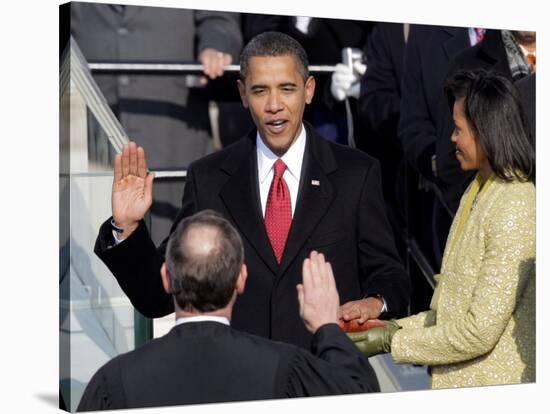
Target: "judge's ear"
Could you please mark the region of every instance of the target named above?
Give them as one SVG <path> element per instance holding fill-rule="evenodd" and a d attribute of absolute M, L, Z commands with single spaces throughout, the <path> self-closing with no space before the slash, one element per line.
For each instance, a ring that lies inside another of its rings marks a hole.
<path fill-rule="evenodd" d="M 238 294 L 242 294 L 244 291 L 246 283 L 247 277 L 247 268 L 245 264 L 243 263 L 237 279 L 236 286 L 236 290 Z"/>
<path fill-rule="evenodd" d="M 164 262 L 160 270 L 161 277 L 163 286 L 165 291 L 169 294 L 173 293 L 172 289 L 170 276 L 165 262 Z"/>

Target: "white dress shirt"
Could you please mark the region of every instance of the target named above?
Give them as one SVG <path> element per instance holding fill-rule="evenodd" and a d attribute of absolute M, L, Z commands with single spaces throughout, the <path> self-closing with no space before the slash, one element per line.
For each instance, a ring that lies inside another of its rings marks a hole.
<path fill-rule="evenodd" d="M 202 315 L 199 315 L 195 316 L 181 317 L 176 319 L 176 325 L 178 325 L 186 323 L 198 322 L 211 321 L 221 323 L 229 326 L 230 324 L 229 320 L 226 317 L 218 316 Z"/>
<path fill-rule="evenodd" d="M 297 139 L 280 159 L 284 162 L 287 167 L 283 175 L 283 177 L 289 189 L 291 200 L 292 218 L 294 215 L 302 169 L 306 140 L 306 132 L 302 123 L 300 134 Z M 274 165 L 279 157 L 272 152 L 264 143 L 258 133 L 256 138 L 257 148 L 257 154 L 258 176 L 260 196 L 263 217 L 265 217 L 265 211 L 270 188 L 274 174 Z"/>

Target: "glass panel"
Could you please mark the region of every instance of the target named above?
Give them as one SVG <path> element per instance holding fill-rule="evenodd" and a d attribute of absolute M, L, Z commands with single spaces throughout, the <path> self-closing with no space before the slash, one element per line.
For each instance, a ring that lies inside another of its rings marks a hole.
<path fill-rule="evenodd" d="M 112 182 L 114 156 L 125 139 L 123 131 L 99 92 L 86 68 L 86 64 L 73 41 L 65 55 L 61 66 L 60 87 L 60 311 L 60 391 L 68 409 L 74 411 L 89 380 L 99 367 L 115 356 L 134 348 L 134 309 L 114 278 L 102 262 L 93 253 L 94 244 L 99 226 L 111 213 L 110 198 Z"/>

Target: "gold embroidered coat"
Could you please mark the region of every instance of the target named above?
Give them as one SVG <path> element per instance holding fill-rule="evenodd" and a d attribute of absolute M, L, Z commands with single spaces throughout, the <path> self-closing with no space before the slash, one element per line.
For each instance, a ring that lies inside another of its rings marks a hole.
<path fill-rule="evenodd" d="M 437 284 L 429 310 L 397 321 L 403 328 L 396 332 L 392 340 L 391 351 L 394 362 L 432 365 L 432 388 L 439 388 L 531 382 L 535 381 L 535 188 L 532 183 L 506 182 L 493 176 L 485 185 L 468 213 L 467 197 L 476 181 L 472 183 L 462 198 L 459 209 L 451 227 Z M 460 218 L 468 216 L 460 232 Z"/>

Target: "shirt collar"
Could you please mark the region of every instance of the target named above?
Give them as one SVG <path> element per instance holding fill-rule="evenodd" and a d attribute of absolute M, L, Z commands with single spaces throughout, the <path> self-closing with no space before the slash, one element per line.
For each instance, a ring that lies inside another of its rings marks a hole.
<path fill-rule="evenodd" d="M 228 318 L 220 316 L 202 315 L 198 315 L 196 316 L 180 317 L 176 319 L 176 325 L 185 324 L 183 323 L 202 322 L 209 321 L 221 323 L 229 326 L 230 324 Z"/>
<path fill-rule="evenodd" d="M 298 180 L 300 176 L 303 157 L 305 149 L 306 139 L 306 132 L 303 123 L 301 126 L 301 131 L 296 140 L 287 151 L 280 159 L 285 163 L 289 172 Z M 256 139 L 258 159 L 258 176 L 260 183 L 263 183 L 267 178 L 272 169 L 275 162 L 279 157 L 270 150 L 265 144 L 258 133 L 257 134 Z"/>
<path fill-rule="evenodd" d="M 469 38 L 470 42 L 470 46 L 474 46 L 478 43 L 483 39 L 479 40 L 478 42 L 478 34 L 476 33 L 476 28 L 473 27 L 469 27 L 468 30 Z M 477 29 L 481 29 L 483 32 L 482 38 L 487 34 L 486 33 L 486 29 L 482 28 L 477 28 Z"/>

